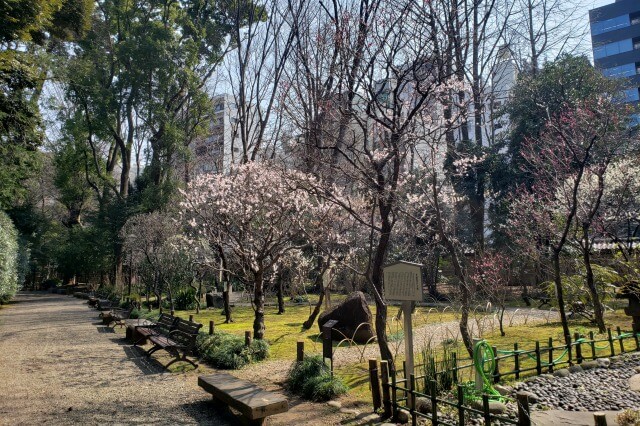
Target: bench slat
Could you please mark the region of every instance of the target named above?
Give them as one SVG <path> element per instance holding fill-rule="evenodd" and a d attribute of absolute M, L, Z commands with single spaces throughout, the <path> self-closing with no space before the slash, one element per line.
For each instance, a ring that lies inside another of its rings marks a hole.
<path fill-rule="evenodd" d="M 198 385 L 211 394 L 217 399 L 231 407 L 236 409 L 241 412 L 244 416 L 251 420 L 255 420 L 264 418 L 268 416 L 288 411 L 288 401 L 283 395 L 266 391 L 252 383 L 237 378 L 229 374 L 223 373 L 209 375 L 198 377 Z"/>

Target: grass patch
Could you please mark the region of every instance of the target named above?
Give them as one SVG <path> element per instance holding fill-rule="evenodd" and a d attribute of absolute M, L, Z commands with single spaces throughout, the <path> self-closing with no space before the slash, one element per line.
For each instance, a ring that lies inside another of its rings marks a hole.
<path fill-rule="evenodd" d="M 316 322 L 309 330 L 302 330 L 302 324 L 308 317 L 317 301 L 317 295 L 309 295 L 309 305 L 287 305 L 285 314 L 277 314 L 277 306 L 265 306 L 265 338 L 270 346 L 270 358 L 291 360 L 295 357 L 297 341 L 301 340 L 305 341 L 305 352 L 310 353 L 322 352 L 322 342 L 319 338 L 319 329 Z M 191 311 L 175 311 L 177 316 L 188 319 L 190 315 L 194 315 L 194 321 L 202 323 L 206 330 L 210 320 L 214 321 L 216 330 L 243 336 L 245 331 L 253 330 L 254 310 L 249 306 L 235 306 L 232 311 L 234 322 L 225 324 L 225 318 L 222 309 L 202 309 L 199 315 Z M 414 315 L 414 326 L 418 327 L 427 324 L 456 320 L 454 313 L 449 310 L 443 312 L 434 308 L 419 307 Z M 389 333 L 399 333 L 402 321 L 389 320 Z M 339 301 L 332 294 L 332 300 L 334 307 Z M 370 305 L 371 312 L 375 315 L 375 306 Z M 157 318 L 157 311 L 150 316 Z M 392 306 L 390 313 L 396 308 Z"/>

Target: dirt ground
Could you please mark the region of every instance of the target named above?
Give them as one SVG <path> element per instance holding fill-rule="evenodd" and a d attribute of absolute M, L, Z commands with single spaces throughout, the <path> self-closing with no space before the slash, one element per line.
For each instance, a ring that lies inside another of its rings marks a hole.
<path fill-rule="evenodd" d="M 161 365 L 170 359 L 162 356 L 146 358 L 142 350 L 125 343 L 123 330 L 114 331 L 102 325 L 95 310 L 89 308 L 84 301 L 64 295 L 23 292 L 10 305 L 0 308 L 0 425 L 67 424 L 170 424 L 233 425 L 238 423 L 238 418 L 213 404 L 208 394 L 197 386 L 197 376 L 215 371 L 202 365 L 197 370 L 180 373 L 167 373 Z M 370 407 L 354 407 L 345 400 L 342 411 L 326 404 L 316 404 L 290 398 L 290 412 L 268 418 L 267 425 L 302 425 L 361 424 L 369 422 Z M 281 390 L 270 371 L 270 364 L 266 363 L 256 369 L 245 369 L 236 375 L 255 381 L 270 390 Z"/>

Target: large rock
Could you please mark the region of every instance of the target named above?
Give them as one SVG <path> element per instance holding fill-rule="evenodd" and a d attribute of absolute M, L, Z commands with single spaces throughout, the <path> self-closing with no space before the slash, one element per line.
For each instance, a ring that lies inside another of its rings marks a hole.
<path fill-rule="evenodd" d="M 364 294 L 361 292 L 354 292 L 344 301 L 340 304 L 321 314 L 318 319 L 320 331 L 322 332 L 322 327 L 328 320 L 336 320 L 338 324 L 333 328 L 332 337 L 333 340 L 341 340 L 347 337 L 352 339 L 358 343 L 365 343 L 375 336 L 372 325 L 372 314 L 367 304 Z"/>
<path fill-rule="evenodd" d="M 415 401 L 415 410 L 423 414 L 427 414 L 431 413 L 433 409 L 431 400 L 423 397 L 418 397 Z"/>
<path fill-rule="evenodd" d="M 630 390 L 635 391 L 640 391 L 640 374 L 636 374 L 629 379 L 629 386 Z"/>
<path fill-rule="evenodd" d="M 501 414 L 506 413 L 507 409 L 506 405 L 498 401 L 490 400 L 488 409 L 491 414 Z M 479 410 L 483 410 L 483 400 L 473 400 L 471 403 L 471 407 Z"/>
<path fill-rule="evenodd" d="M 224 301 L 223 297 L 217 294 L 211 293 L 206 293 L 205 297 L 206 299 L 206 307 L 209 308 L 223 308 L 224 306 Z"/>

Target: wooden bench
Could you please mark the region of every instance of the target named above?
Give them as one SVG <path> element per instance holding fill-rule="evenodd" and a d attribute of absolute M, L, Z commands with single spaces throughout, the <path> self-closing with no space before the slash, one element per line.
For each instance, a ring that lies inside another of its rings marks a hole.
<path fill-rule="evenodd" d="M 167 364 L 165 368 L 178 361 L 185 361 L 197 368 L 199 365 L 187 358 L 187 355 L 192 355 L 195 348 L 199 330 L 203 326 L 201 324 L 177 318 L 172 329 L 166 334 L 160 334 L 152 335 L 148 338 L 154 346 L 146 352 L 148 356 L 160 349 L 165 350 L 175 357 Z"/>
<path fill-rule="evenodd" d="M 99 318 L 103 318 L 113 309 L 118 307 L 119 303 L 119 301 L 114 302 L 110 300 L 106 299 L 99 299 L 97 302 L 96 307 L 99 312 L 100 310 Z"/>
<path fill-rule="evenodd" d="M 114 308 L 107 314 L 105 314 L 105 318 L 110 322 L 106 325 L 110 326 L 113 324 L 112 328 L 115 329 L 115 327 L 119 325 L 122 329 L 126 324 L 125 321 L 130 318 L 130 317 L 135 307 L 133 304 L 127 309 L 118 308 Z"/>
<path fill-rule="evenodd" d="M 551 300 L 550 296 L 548 294 L 544 293 L 535 293 L 533 294 L 527 295 L 523 295 L 522 297 L 525 302 L 528 306 L 531 301 L 536 301 L 540 302 L 538 309 L 540 309 L 545 305 L 549 305 Z"/>
<path fill-rule="evenodd" d="M 132 335 L 140 336 L 134 342 L 134 346 L 144 342 L 153 335 L 168 334 L 174 327 L 177 318 L 167 314 L 161 313 L 158 320 L 150 324 L 145 324 L 141 326 L 133 326 L 135 331 Z"/>
<path fill-rule="evenodd" d="M 223 405 L 233 408 L 241 413 L 244 421 L 250 425 L 262 425 L 268 416 L 288 411 L 288 401 L 283 395 L 276 393 L 266 391 L 252 383 L 244 380 L 239 379 L 229 374 L 223 373 L 215 374 L 198 377 L 198 385 L 213 396 L 213 400 L 217 403 Z"/>

